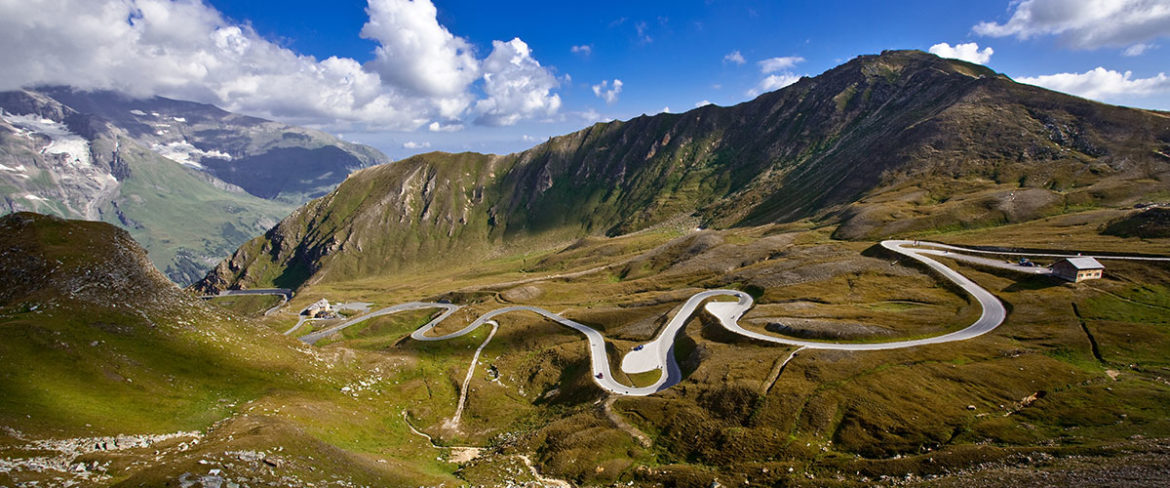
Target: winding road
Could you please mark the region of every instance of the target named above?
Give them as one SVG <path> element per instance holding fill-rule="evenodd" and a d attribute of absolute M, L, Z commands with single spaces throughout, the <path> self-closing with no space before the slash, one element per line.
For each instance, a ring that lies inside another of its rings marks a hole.
<path fill-rule="evenodd" d="M 985 258 L 976 258 L 950 252 L 973 252 L 1004 255 L 1013 253 L 974 250 L 942 244 L 904 240 L 886 240 L 880 245 L 895 253 L 920 262 L 961 288 L 980 304 L 982 311 L 979 319 L 963 329 L 934 337 L 877 343 L 856 343 L 813 341 L 769 335 L 744 328 L 737 322 L 755 303 L 749 294 L 736 290 L 710 290 L 697 293 L 690 297 L 653 339 L 627 353 L 621 360 L 621 371 L 632 374 L 661 370 L 665 372 L 653 384 L 639 387 L 626 385 L 616 381 L 611 370 L 604 336 L 595 329 L 540 308 L 528 306 L 511 306 L 487 312 L 462 329 L 442 336 L 426 335 L 461 306 L 444 303 L 412 302 L 388 307 L 330 328 L 303 336 L 301 340 L 311 344 L 322 338 L 368 319 L 397 312 L 429 308 L 441 308 L 443 312 L 411 334 L 412 339 L 420 341 L 441 341 L 463 336 L 486 324 L 496 326 L 495 318 L 501 315 L 518 312 L 535 313 L 581 333 L 587 338 L 591 362 L 592 380 L 603 389 L 616 395 L 645 396 L 670 388 L 682 380 L 681 370 L 674 357 L 675 337 L 705 301 L 703 309 L 717 319 L 721 326 L 734 333 L 762 341 L 810 349 L 856 351 L 890 350 L 968 340 L 990 332 L 1003 323 L 1006 317 L 1006 308 L 993 294 L 951 268 L 935 260 L 931 256 L 941 256 L 997 266 L 1012 270 L 1036 273 L 1035 268 L 1027 268 Z M 1030 256 L 1071 257 L 1075 254 L 1020 254 Z M 1137 260 L 1170 261 L 1170 258 L 1133 257 Z M 1123 256 L 1108 256 L 1107 259 L 1129 259 Z M 713 300 L 725 297 L 735 301 Z M 487 345 L 486 340 L 477 353 Z"/>
<path fill-rule="evenodd" d="M 274 313 L 291 299 L 294 293 L 292 289 L 278 288 L 268 288 L 266 289 L 225 290 L 215 295 L 207 295 L 198 297 L 205 300 L 209 300 L 217 298 L 233 296 L 260 295 L 272 295 L 281 297 L 281 302 L 274 306 L 264 312 L 265 317 Z"/>

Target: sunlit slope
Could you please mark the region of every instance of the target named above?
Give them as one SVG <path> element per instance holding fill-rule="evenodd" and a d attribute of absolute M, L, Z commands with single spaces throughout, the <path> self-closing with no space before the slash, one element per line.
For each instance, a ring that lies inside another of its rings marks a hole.
<path fill-rule="evenodd" d="M 877 56 L 862 56 L 825 73 L 733 107 L 704 107 L 682 114 L 662 114 L 603 124 L 553 139 L 524 152 L 506 156 L 430 153 L 355 173 L 334 192 L 303 207 L 265 235 L 245 245 L 198 285 L 205 289 L 269 285 L 296 287 L 310 279 L 337 281 L 456 260 L 467 261 L 511 249 L 534 248 L 586 235 L 620 235 L 679 218 L 692 218 L 705 227 L 721 228 L 810 218 L 839 226 L 835 238 L 872 239 L 904 233 L 1000 225 L 1097 206 L 1125 205 L 1147 196 L 1165 196 L 1170 182 L 1170 159 L 1163 154 L 1170 143 L 1170 118 L 1160 113 L 1105 105 L 1014 82 L 983 67 L 914 51 L 889 51 Z"/>

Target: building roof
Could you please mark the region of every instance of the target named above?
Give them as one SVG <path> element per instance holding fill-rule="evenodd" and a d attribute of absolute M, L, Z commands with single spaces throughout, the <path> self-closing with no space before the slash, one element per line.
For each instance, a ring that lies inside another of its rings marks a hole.
<path fill-rule="evenodd" d="M 1072 257 L 1063 259 L 1078 270 L 1097 269 L 1104 269 L 1104 266 L 1093 257 Z"/>
<path fill-rule="evenodd" d="M 315 309 L 319 311 L 320 310 L 330 310 L 330 305 L 326 298 L 322 298 L 322 299 L 310 305 L 303 309 L 301 313 L 303 314 Z"/>

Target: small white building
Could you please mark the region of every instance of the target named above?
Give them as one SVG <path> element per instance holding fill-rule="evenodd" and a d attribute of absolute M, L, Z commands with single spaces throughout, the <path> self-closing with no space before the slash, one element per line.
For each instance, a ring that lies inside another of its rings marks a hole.
<path fill-rule="evenodd" d="M 302 310 L 301 315 L 305 315 L 309 317 L 316 317 L 330 313 L 332 310 L 330 303 L 324 297 L 322 299 L 309 306 Z"/>
<path fill-rule="evenodd" d="M 1054 263 L 1051 267 L 1053 275 L 1066 280 L 1074 282 L 1080 282 L 1085 280 L 1102 278 L 1104 267 L 1101 263 L 1092 257 L 1074 257 L 1062 259 Z"/>

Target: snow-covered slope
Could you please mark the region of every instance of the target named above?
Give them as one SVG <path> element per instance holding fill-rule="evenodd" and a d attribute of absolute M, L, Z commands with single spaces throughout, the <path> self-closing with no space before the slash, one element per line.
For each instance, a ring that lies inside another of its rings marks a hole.
<path fill-rule="evenodd" d="M 368 147 L 346 143 L 320 132 L 230 113 L 208 105 L 159 98 L 135 99 L 110 92 L 79 92 L 64 87 L 0 92 L 0 213 L 30 211 L 66 217 L 108 221 L 127 229 L 149 250 L 152 261 L 172 279 L 184 285 L 201 277 L 211 266 L 249 238 L 262 233 L 297 206 L 332 189 L 354 169 L 388 161 L 384 155 Z"/>

